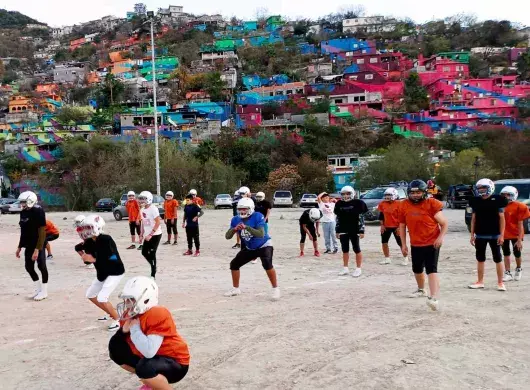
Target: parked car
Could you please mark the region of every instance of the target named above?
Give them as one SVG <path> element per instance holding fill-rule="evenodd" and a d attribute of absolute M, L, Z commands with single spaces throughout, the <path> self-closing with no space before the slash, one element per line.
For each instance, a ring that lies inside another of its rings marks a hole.
<path fill-rule="evenodd" d="M 459 184 L 457 185 L 451 185 L 448 190 L 447 197 L 447 207 L 452 209 L 459 208 L 463 207 L 464 208 L 468 206 L 470 199 L 474 196 L 473 189 L 472 185 Z"/>
<path fill-rule="evenodd" d="M 228 194 L 218 194 L 215 199 L 214 202 L 214 207 L 215 209 L 226 208 L 232 208 L 232 197 Z"/>
<path fill-rule="evenodd" d="M 362 200 L 367 204 L 368 212 L 364 214 L 365 221 L 375 221 L 379 219 L 379 211 L 377 208 L 379 204 L 384 198 L 384 192 L 391 186 L 379 186 L 369 191 L 361 196 L 361 200 Z M 393 187 L 397 189 L 399 195 L 399 199 L 403 199 L 406 198 L 406 187 Z"/>
<path fill-rule="evenodd" d="M 305 208 L 309 208 L 318 207 L 318 196 L 315 194 L 303 194 L 300 200 L 299 205 L 300 207 Z"/>
<path fill-rule="evenodd" d="M 279 190 L 281 191 L 276 191 L 273 196 L 273 207 L 292 207 L 294 203 L 293 204 L 293 199 L 292 195 L 290 191 L 285 191 Z"/>
<path fill-rule="evenodd" d="M 128 213 L 126 208 L 125 205 L 120 205 L 115 207 L 112 211 L 115 219 L 118 221 L 122 220 L 124 218 L 128 218 Z M 165 212 L 163 206 L 164 202 L 164 198 L 160 196 L 156 195 L 153 195 L 153 204 L 158 207 L 159 211 L 161 217 L 164 218 Z"/>
<path fill-rule="evenodd" d="M 2 214 L 6 214 L 8 211 L 9 207 L 5 207 L 3 206 L 8 206 L 17 201 L 17 199 L 7 198 L 3 198 L 1 199 L 0 200 L 0 211 Z"/>
<path fill-rule="evenodd" d="M 98 200 L 95 205 L 95 210 L 99 212 L 100 211 L 111 211 L 116 207 L 116 203 L 113 199 L 109 198 L 104 198 L 99 200 Z"/>
<path fill-rule="evenodd" d="M 342 199 L 342 197 L 340 193 L 333 193 L 329 194 L 331 200 L 333 200 L 337 201 Z"/>
<path fill-rule="evenodd" d="M 530 208 L 530 179 L 506 179 L 502 180 L 494 181 L 495 187 L 495 194 L 500 194 L 501 190 L 506 186 L 511 186 L 515 187 L 518 191 L 519 195 L 517 201 L 524 203 Z M 470 232 L 470 227 L 472 215 L 472 209 L 468 205 L 465 212 L 465 222 L 467 226 Z M 523 223 L 525 234 L 530 234 L 530 219 L 526 219 Z M 474 190 L 474 196 L 478 195 Z"/>
<path fill-rule="evenodd" d="M 122 195 L 120 199 L 120 204 L 121 206 L 125 206 L 126 203 L 128 199 L 128 197 L 127 193 L 126 193 L 122 194 Z"/>
<path fill-rule="evenodd" d="M 22 209 L 21 210 L 20 202 L 14 198 L 13 202 L 7 202 L 4 204 L 0 206 L 1 214 L 13 214 L 20 213 Z"/>

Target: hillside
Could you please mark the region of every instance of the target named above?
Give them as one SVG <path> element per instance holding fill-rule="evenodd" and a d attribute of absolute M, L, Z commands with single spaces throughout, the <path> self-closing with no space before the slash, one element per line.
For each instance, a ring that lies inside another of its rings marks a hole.
<path fill-rule="evenodd" d="M 43 24 L 38 21 L 27 16 L 19 12 L 15 11 L 8 11 L 4 9 L 0 9 L 0 28 L 21 28 L 28 24 Z"/>

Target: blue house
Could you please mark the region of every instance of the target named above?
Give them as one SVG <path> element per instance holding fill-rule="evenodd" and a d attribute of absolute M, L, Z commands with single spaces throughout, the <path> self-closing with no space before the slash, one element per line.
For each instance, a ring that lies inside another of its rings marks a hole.
<path fill-rule="evenodd" d="M 353 186 L 355 189 L 355 173 L 359 166 L 359 154 L 343 154 L 339 155 L 328 155 L 328 168 L 332 173 L 335 185 L 335 191 L 339 192 L 344 186 L 349 185 Z"/>

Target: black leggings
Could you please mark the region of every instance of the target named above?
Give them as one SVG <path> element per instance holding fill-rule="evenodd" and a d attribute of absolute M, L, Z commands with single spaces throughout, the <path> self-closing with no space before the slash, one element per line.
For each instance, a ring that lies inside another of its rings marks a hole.
<path fill-rule="evenodd" d="M 129 226 L 130 234 L 131 236 L 135 236 L 137 234 L 139 237 L 141 234 L 141 226 L 135 221 L 131 221 L 133 222 L 129 222 Z"/>
<path fill-rule="evenodd" d="M 40 270 L 42 277 L 42 283 L 48 283 L 48 272 L 46 264 L 46 259 L 44 247 L 39 253 L 36 261 L 32 261 L 32 256 L 35 248 L 25 248 L 24 256 L 25 260 L 25 268 L 28 273 L 33 281 L 38 281 L 39 277 L 35 270 L 35 264 L 36 262 L 39 270 Z"/>
<path fill-rule="evenodd" d="M 162 236 L 161 234 L 155 235 L 151 237 L 150 241 L 144 240 L 142 250 L 142 254 L 146 260 L 147 260 L 151 267 L 151 277 L 155 278 L 157 267 L 156 252 L 160 242 Z"/>
<path fill-rule="evenodd" d="M 510 244 L 510 242 L 513 248 L 513 253 L 515 258 L 521 258 L 522 254 L 520 250 L 515 246 L 518 240 L 516 239 L 505 239 L 505 240 L 502 246 L 503 254 L 505 257 L 511 256 Z"/>
<path fill-rule="evenodd" d="M 169 235 L 173 234 L 176 236 L 178 235 L 177 226 L 177 220 L 176 218 L 174 219 L 168 219 L 166 223 L 167 233 Z"/>
<path fill-rule="evenodd" d="M 381 235 L 382 244 L 388 244 L 389 241 L 392 234 L 393 234 L 397 244 L 400 248 L 402 246 L 402 242 L 400 237 L 399 234 L 398 228 L 389 228 L 387 227 L 383 233 Z"/>
<path fill-rule="evenodd" d="M 309 232 L 309 233 L 312 237 L 312 242 L 317 241 L 317 237 L 315 227 L 314 225 L 305 225 L 305 226 Z M 306 237 L 307 237 L 307 233 L 305 230 L 303 225 L 300 225 L 300 231 L 301 237 L 300 242 L 301 244 L 305 243 Z"/>
<path fill-rule="evenodd" d="M 195 227 L 191 226 L 193 227 L 186 226 L 186 234 L 187 238 L 188 248 L 191 252 L 193 245 L 194 241 L 195 245 L 196 250 L 200 250 L 199 228 L 198 226 Z"/>
<path fill-rule="evenodd" d="M 342 251 L 344 253 L 349 253 L 349 244 L 351 240 L 353 250 L 355 254 L 361 253 L 361 250 L 359 240 L 359 235 L 356 233 L 344 233 L 339 235 Z"/>
<path fill-rule="evenodd" d="M 489 244 L 493 258 L 495 263 L 499 263 L 502 261 L 501 250 L 501 246 L 497 244 L 497 239 L 488 239 L 476 238 L 475 242 L 476 254 L 476 258 L 478 262 L 486 262 L 486 253 L 487 245 Z"/>
<path fill-rule="evenodd" d="M 168 357 L 157 355 L 149 359 L 140 357 L 134 354 L 126 340 L 126 336 L 120 328 L 109 341 L 109 356 L 115 363 L 121 366 L 126 365 L 134 368 L 137 376 L 141 379 L 152 379 L 158 375 L 162 375 L 167 379 L 169 383 L 176 383 L 182 380 L 187 374 L 189 366 L 179 364 L 176 360 Z"/>

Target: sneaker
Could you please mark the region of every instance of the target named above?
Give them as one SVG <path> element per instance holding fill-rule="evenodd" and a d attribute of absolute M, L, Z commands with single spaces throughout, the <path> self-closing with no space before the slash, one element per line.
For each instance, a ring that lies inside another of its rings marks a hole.
<path fill-rule="evenodd" d="M 169 240 L 165 242 L 164 241 L 163 245 L 170 245 L 171 243 Z"/>
<path fill-rule="evenodd" d="M 319 251 L 315 251 L 314 254 L 315 257 L 320 257 L 320 252 Z"/>
<path fill-rule="evenodd" d="M 356 278 L 361 276 L 362 274 L 362 269 L 360 268 L 356 268 L 352 274 L 353 275 L 351 276 Z"/>
<path fill-rule="evenodd" d="M 517 268 L 515 269 L 515 273 L 514 280 L 516 281 L 520 281 L 522 277 L 522 268 Z"/>
<path fill-rule="evenodd" d="M 175 246 L 179 244 L 178 243 L 176 240 L 173 242 L 173 246 L 174 244 Z"/>
<path fill-rule="evenodd" d="M 511 273 L 511 271 L 505 271 L 503 279 L 503 282 L 508 282 L 513 280 L 514 279 Z"/>
<path fill-rule="evenodd" d="M 135 244 L 131 244 L 130 246 L 125 249 L 129 250 L 134 249 L 136 248 Z"/>
<path fill-rule="evenodd" d="M 468 285 L 468 288 L 471 289 L 484 289 L 484 284 L 482 283 L 476 282 L 470 285 Z"/>
<path fill-rule="evenodd" d="M 230 297 L 237 296 L 241 294 L 241 290 L 238 288 L 234 288 L 234 286 L 231 290 L 224 294 L 225 297 Z"/>
<path fill-rule="evenodd" d="M 383 260 L 379 262 L 380 265 L 384 265 L 391 264 L 391 259 L 389 258 L 384 258 Z"/>
<path fill-rule="evenodd" d="M 501 283 L 497 285 L 497 291 L 506 291 L 506 287 L 505 287 L 504 283 Z"/>
<path fill-rule="evenodd" d="M 41 290 L 33 299 L 36 301 L 41 301 L 47 298 L 48 296 L 47 292 L 45 290 Z"/>
<path fill-rule="evenodd" d="M 240 244 L 236 244 L 231 248 L 233 249 L 237 249 L 241 248 Z"/>
<path fill-rule="evenodd" d="M 199 257 L 200 255 L 200 251 L 198 250 L 196 250 L 195 255 L 194 253 L 193 257 Z"/>
<path fill-rule="evenodd" d="M 54 256 L 53 258 L 53 254 L 52 256 L 51 254 L 47 256 L 47 260 L 53 260 Z"/>
<path fill-rule="evenodd" d="M 116 331 L 120 328 L 120 324 L 119 321 L 117 321 L 113 320 L 109 325 L 108 328 L 107 326 L 108 331 Z"/>
<path fill-rule="evenodd" d="M 409 261 L 408 257 L 404 257 L 402 260 L 402 262 L 400 264 L 403 266 L 407 266 L 409 265 Z"/>
<path fill-rule="evenodd" d="M 140 244 L 137 249 L 140 250 L 142 250 L 143 246 L 144 245 Z"/>
<path fill-rule="evenodd" d="M 272 296 L 272 300 L 279 300 L 281 296 L 280 288 L 278 287 L 272 289 L 273 291 Z"/>
<path fill-rule="evenodd" d="M 330 254 L 331 252 L 331 250 L 329 249 L 325 249 L 327 250 L 323 253 L 326 254 Z"/>
<path fill-rule="evenodd" d="M 431 309 L 433 311 L 437 311 L 438 309 L 438 304 L 439 306 L 438 300 L 434 298 L 428 297 L 427 304 Z"/>
<path fill-rule="evenodd" d="M 94 268 L 94 264 L 86 264 L 86 267 L 85 268 L 89 269 L 93 269 Z"/>
<path fill-rule="evenodd" d="M 257 264 L 257 259 L 255 259 L 250 262 L 253 264 Z"/>
<path fill-rule="evenodd" d="M 27 298 L 30 299 L 34 299 L 40 292 L 40 290 L 36 289 L 38 290 L 36 290 L 32 293 L 27 295 Z"/>
<path fill-rule="evenodd" d="M 107 315 L 103 315 L 105 316 L 98 318 L 98 321 L 102 322 L 106 321 L 110 319 Z"/>
<path fill-rule="evenodd" d="M 299 257 L 304 257 L 304 252 L 300 252 Z"/>
<path fill-rule="evenodd" d="M 193 254 L 192 250 L 188 250 L 182 254 L 185 256 L 189 256 L 193 255 Z"/>
<path fill-rule="evenodd" d="M 336 254 L 338 253 L 338 248 L 335 248 L 333 252 L 331 253 Z"/>
<path fill-rule="evenodd" d="M 343 268 L 341 271 L 340 270 L 338 275 L 341 276 L 349 275 L 349 269 L 347 267 Z"/>
<path fill-rule="evenodd" d="M 417 298 L 426 297 L 427 295 L 424 289 L 418 289 L 409 296 L 412 298 Z"/>

